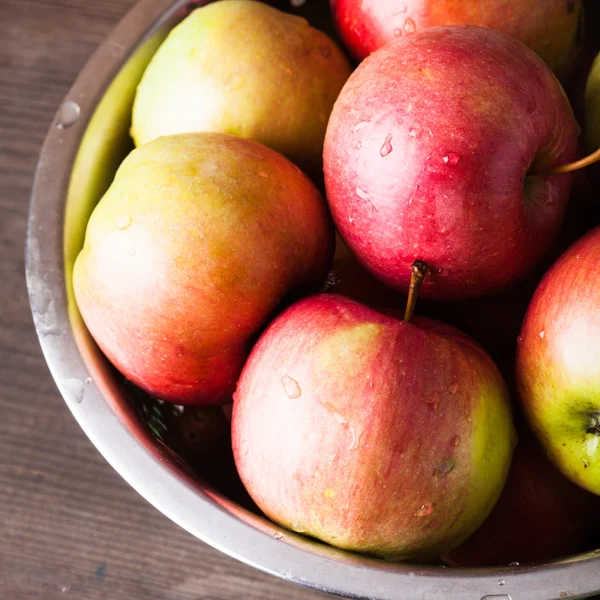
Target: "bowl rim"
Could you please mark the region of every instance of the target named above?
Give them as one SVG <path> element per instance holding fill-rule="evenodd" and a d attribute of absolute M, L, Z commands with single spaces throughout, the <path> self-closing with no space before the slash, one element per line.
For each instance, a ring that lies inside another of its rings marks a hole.
<path fill-rule="evenodd" d="M 93 444 L 118 473 L 144 498 L 177 524 L 201 540 L 233 558 L 278 577 L 321 591 L 347 597 L 377 600 L 440 600 L 557 600 L 590 595 L 600 591 L 600 556 L 592 552 L 544 564 L 486 569 L 461 569 L 389 563 L 337 550 L 289 532 L 282 537 L 277 527 L 264 519 L 231 508 L 195 483 L 166 458 L 145 448 L 114 412 L 97 385 L 90 380 L 90 372 L 80 352 L 69 316 L 63 244 L 65 200 L 73 163 L 88 122 L 103 94 L 117 73 L 141 42 L 188 4 L 191 0 L 140 0 L 123 18 L 90 58 L 61 104 L 75 102 L 80 108 L 71 126 L 61 126 L 60 106 L 51 124 L 40 153 L 32 190 L 26 240 L 26 277 L 34 324 L 45 359 L 58 388 L 75 418 Z"/>

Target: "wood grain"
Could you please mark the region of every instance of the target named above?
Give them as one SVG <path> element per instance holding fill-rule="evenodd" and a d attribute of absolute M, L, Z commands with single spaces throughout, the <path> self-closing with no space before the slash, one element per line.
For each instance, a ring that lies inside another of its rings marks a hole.
<path fill-rule="evenodd" d="M 0 412 L 0 598 L 11 600 L 49 600 L 73 598 L 79 600 L 277 600 L 281 599 L 316 600 L 326 596 L 272 578 L 230 559 L 196 540 L 150 506 L 111 469 L 78 427 L 56 389 L 45 364 L 32 325 L 24 279 L 24 240 L 29 194 L 38 152 L 56 107 L 93 50 L 132 4 L 134 0 L 0 0 Z"/>

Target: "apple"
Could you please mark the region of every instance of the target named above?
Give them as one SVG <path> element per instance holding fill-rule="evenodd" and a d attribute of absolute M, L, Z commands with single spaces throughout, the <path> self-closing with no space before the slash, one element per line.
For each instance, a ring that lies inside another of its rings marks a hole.
<path fill-rule="evenodd" d="M 321 170 L 323 141 L 327 122 L 335 100 L 351 71 L 351 66 L 340 48 L 324 33 L 312 27 L 302 18 L 285 13 L 260 2 L 232 0 L 221 0 L 195 10 L 172 31 L 150 62 L 139 85 L 133 108 L 131 133 L 137 146 L 163 135 L 197 131 L 224 132 L 256 140 L 280 152 L 311 173 Z"/>
<path fill-rule="evenodd" d="M 493 361 L 474 341 L 449 326 L 424 318 L 408 322 L 386 315 L 337 294 L 322 294 L 299 301 L 277 317 L 255 345 L 244 368 L 234 396 L 232 438 L 234 456 L 240 477 L 254 501 L 269 518 L 289 529 L 312 536 L 338 547 L 394 560 L 434 558 L 460 544 L 477 529 L 494 506 L 504 484 L 510 464 L 515 438 L 505 385 Z"/>
<path fill-rule="evenodd" d="M 537 289 L 527 312 L 519 340 L 517 354 L 517 384 L 523 408 L 531 425 L 552 461 L 568 479 L 590 491 L 600 495 L 600 286 L 598 276 L 600 265 L 600 227 L 587 234 L 564 253 L 548 272 Z"/>
<path fill-rule="evenodd" d="M 515 37 L 531 48 L 561 77 L 566 77 L 577 55 L 582 41 L 583 13 L 581 0 L 469 0 L 331 0 L 332 13 L 343 41 L 357 59 L 361 60 L 390 41 L 430 27 L 453 25 L 474 25 L 496 29 Z"/>
<path fill-rule="evenodd" d="M 328 126 L 324 150 L 324 168 L 327 196 L 337 228 L 348 247 L 373 274 L 387 284 L 405 292 L 409 282 L 410 266 L 416 258 L 425 261 L 433 270 L 422 289 L 422 296 L 438 299 L 459 299 L 497 292 L 519 281 L 532 269 L 554 242 L 563 220 L 573 175 L 543 176 L 546 171 L 576 158 L 578 127 L 566 96 L 551 72 L 534 53 L 518 41 L 494 30 L 465 25 L 428 29 L 389 43 L 362 63 L 347 82 L 337 100 Z"/>
<path fill-rule="evenodd" d="M 590 549 L 594 533 L 598 531 L 597 516 L 600 505 L 600 498 L 580 488 L 569 481 L 554 467 L 532 435 L 520 433 L 506 484 L 495 507 L 480 529 L 461 546 L 444 557 L 444 561 L 453 566 L 467 567 L 498 566 L 517 562 L 521 564 L 546 561 L 563 557 Z"/>
<path fill-rule="evenodd" d="M 253 338 L 287 293 L 303 293 L 320 287 L 330 265 L 333 251 L 333 233 L 324 200 L 309 179 L 286 158 L 256 142 L 225 134 L 199 133 L 163 137 L 136 148 L 122 163 L 113 183 L 89 219 L 84 245 L 74 266 L 73 281 L 77 304 L 90 333 L 113 364 L 129 379 L 156 397 L 182 404 L 223 404 L 230 399 Z"/>

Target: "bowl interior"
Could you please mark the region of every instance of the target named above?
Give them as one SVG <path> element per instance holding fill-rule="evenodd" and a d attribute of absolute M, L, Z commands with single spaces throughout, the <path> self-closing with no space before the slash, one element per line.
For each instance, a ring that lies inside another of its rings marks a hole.
<path fill-rule="evenodd" d="M 137 85 L 151 57 L 173 26 L 193 9 L 207 2 L 168 2 L 169 10 L 149 28 L 127 56 L 118 42 L 114 47 L 115 59 L 121 65 L 116 73 L 80 124 L 81 131 L 68 180 L 61 239 L 66 295 L 65 309 L 70 326 L 68 334 L 73 337 L 91 380 L 70 379 L 56 374 L 61 370 L 49 349 L 36 306 L 39 281 L 28 272 L 33 311 L 43 348 L 54 375 L 78 420 L 85 421 L 83 399 L 87 385 L 92 381 L 118 421 L 153 460 L 167 467 L 176 479 L 194 494 L 201 496 L 227 514 L 276 541 L 302 551 L 292 556 L 309 562 L 314 558 L 319 560 L 314 579 L 310 573 L 301 577 L 293 573 L 294 567 L 268 567 L 257 557 L 254 566 L 317 588 L 318 568 L 334 569 L 347 564 L 355 575 L 366 572 L 372 574 L 373 598 L 406 598 L 396 594 L 393 576 L 404 574 L 422 582 L 427 578 L 432 581 L 429 593 L 425 584 L 420 597 L 516 599 L 511 593 L 510 577 L 520 574 L 524 577 L 546 571 L 554 574 L 566 564 L 589 562 L 595 556 L 591 553 L 542 566 L 498 569 L 468 570 L 447 569 L 434 565 L 395 565 L 339 551 L 318 542 L 290 532 L 284 532 L 263 517 L 244 489 L 237 475 L 230 446 L 229 424 L 221 409 L 182 409 L 157 401 L 126 381 L 107 361 L 87 331 L 76 306 L 72 288 L 72 270 L 75 259 L 82 246 L 87 222 L 94 208 L 110 184 L 120 163 L 133 147 L 129 132 L 131 109 Z M 282 0 L 272 0 L 271 4 L 306 17 L 310 23 L 335 36 L 326 0 L 309 0 L 297 8 Z M 251 563 L 247 556 L 236 551 L 218 532 L 199 536 L 232 555 Z M 30 221 L 29 262 L 34 272 L 40 250 L 35 239 L 35 214 Z M 343 585 L 328 584 L 326 590 L 351 595 L 350 589 L 367 589 L 364 585 L 348 581 Z M 558 588 L 555 596 L 541 591 L 524 597 L 549 600 L 560 597 Z M 466 592 L 473 581 L 480 581 L 484 587 L 474 595 Z M 91 422 L 83 427 L 95 443 Z M 389 592 L 385 592 L 384 574 L 390 577 Z M 175 520 L 193 532 L 183 517 Z M 440 580 L 453 583 L 451 587 L 440 586 Z M 494 586 L 504 580 L 501 590 Z M 102 46 L 106 54 L 109 40 Z M 375 591 L 380 580 L 381 590 Z"/>

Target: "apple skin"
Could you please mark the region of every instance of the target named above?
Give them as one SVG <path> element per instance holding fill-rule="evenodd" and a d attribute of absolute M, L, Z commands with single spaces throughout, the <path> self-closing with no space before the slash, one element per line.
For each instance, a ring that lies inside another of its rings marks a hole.
<path fill-rule="evenodd" d="M 493 30 L 467 26 L 428 29 L 389 43 L 362 63 L 346 83 L 334 107 L 325 139 L 324 168 L 327 195 L 337 229 L 349 248 L 374 275 L 389 285 L 407 291 L 412 263 L 418 258 L 433 268 L 421 291 L 422 296 L 437 299 L 461 299 L 499 291 L 522 279 L 552 245 L 561 226 L 573 176 L 526 176 L 531 166 L 539 172 L 576 159 L 579 129 L 563 90 L 545 64 L 520 42 Z"/>
<path fill-rule="evenodd" d="M 265 514 L 280 525 L 322 540 L 334 546 L 395 560 L 434 558 L 456 546 L 476 530 L 494 506 L 507 476 L 515 440 L 505 385 L 491 358 L 472 340 L 451 327 L 423 318 L 407 323 L 335 294 L 324 294 L 301 300 L 276 318 L 257 342 L 242 372 L 234 398 L 232 440 L 238 473 L 251 496 Z"/>
<path fill-rule="evenodd" d="M 129 379 L 156 397 L 182 404 L 216 404 L 229 402 L 252 338 L 288 292 L 318 290 L 330 265 L 333 252 L 333 232 L 324 201 L 311 181 L 286 158 L 254 141 L 224 134 L 202 133 L 163 137 L 135 149 L 123 162 L 111 186 L 94 211 L 88 223 L 84 245 L 74 267 L 73 282 L 78 307 L 91 334 L 112 363 Z"/>
<path fill-rule="evenodd" d="M 485 0 L 331 0 L 332 13 L 343 41 L 357 59 L 361 60 L 395 38 L 408 35 L 427 28 L 452 25 L 472 25 L 493 28 L 518 39 L 537 53 L 559 77 L 565 78 L 578 54 L 581 43 L 583 24 L 583 13 L 581 0 Z"/>
<path fill-rule="evenodd" d="M 556 467 L 570 480 L 593 493 L 600 495 L 600 397 L 600 287 L 598 277 L 600 266 L 600 228 L 595 228 L 568 249 L 547 273 L 534 295 L 526 315 L 517 347 L 517 385 L 523 408 L 530 424 Z"/>
<path fill-rule="evenodd" d="M 336 98 L 352 69 L 343 52 L 326 34 L 312 27 L 302 18 L 285 13 L 260 2 L 233 0 L 221 0 L 195 10 L 171 32 L 152 59 L 139 85 L 133 108 L 131 133 L 137 146 L 163 135 L 199 131 L 211 131 L 229 133 L 256 140 L 280 152 L 307 171 L 314 173 L 322 169 L 322 146 L 328 118 Z"/>
<path fill-rule="evenodd" d="M 598 531 L 597 516 L 600 509 L 600 498 L 571 483 L 554 467 L 532 435 L 520 433 L 507 481 L 499 500 L 490 515 L 478 531 L 461 546 L 443 558 L 450 566 L 469 567 L 498 566 L 516 562 L 521 564 L 546 561 L 564 557 L 590 549 L 594 534 Z"/>

